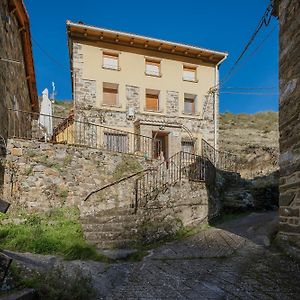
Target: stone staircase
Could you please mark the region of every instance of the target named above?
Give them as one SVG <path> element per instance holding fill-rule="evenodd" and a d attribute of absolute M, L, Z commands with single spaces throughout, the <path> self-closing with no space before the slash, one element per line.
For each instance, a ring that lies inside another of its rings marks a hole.
<path fill-rule="evenodd" d="M 115 208 L 107 210 L 104 210 L 95 214 L 81 217 L 81 222 L 85 238 L 92 244 L 96 245 L 97 249 L 121 248 L 125 248 L 130 246 L 136 241 L 137 223 L 137 219 L 132 208 L 124 207 L 126 208 Z"/>

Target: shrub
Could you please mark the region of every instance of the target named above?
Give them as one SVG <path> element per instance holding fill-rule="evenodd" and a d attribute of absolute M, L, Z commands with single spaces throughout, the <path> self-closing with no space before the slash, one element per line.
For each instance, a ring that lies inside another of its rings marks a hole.
<path fill-rule="evenodd" d="M 105 258 L 98 254 L 96 248 L 85 241 L 77 210 L 68 208 L 70 209 L 59 209 L 51 211 L 48 215 L 44 214 L 33 214 L 29 215 L 23 214 L 21 218 L 26 220 L 18 225 L 12 222 L 6 222 L 0 226 L 0 247 L 4 249 L 8 249 L 13 251 L 28 252 L 43 254 L 56 254 L 64 256 L 67 259 L 82 259 L 101 260 Z"/>

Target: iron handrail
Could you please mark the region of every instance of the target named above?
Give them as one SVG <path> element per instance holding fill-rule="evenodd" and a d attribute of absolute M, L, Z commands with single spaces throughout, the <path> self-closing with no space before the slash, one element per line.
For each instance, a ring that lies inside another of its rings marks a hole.
<path fill-rule="evenodd" d="M 136 192 L 135 203 L 135 212 L 136 212 L 140 202 L 144 199 L 146 199 L 146 204 L 148 198 L 153 196 L 166 187 L 166 186 L 174 184 L 182 180 L 183 175 L 187 177 L 192 181 L 199 181 L 206 182 L 210 181 L 208 168 L 210 167 L 208 159 L 201 156 L 186 152 L 180 151 L 159 165 L 154 169 L 154 173 L 148 172 L 136 179 L 135 188 Z"/>
<path fill-rule="evenodd" d="M 227 151 L 223 151 L 215 149 L 212 145 L 209 144 L 206 140 L 202 139 L 202 156 L 210 160 L 211 163 L 217 168 L 221 170 L 235 172 L 237 171 L 238 157 L 237 155 Z"/>
<path fill-rule="evenodd" d="M 102 149 L 114 152 L 133 154 L 151 159 L 153 158 L 153 138 L 128 131 L 109 127 L 99 124 L 78 120 L 72 115 L 66 118 L 44 114 L 40 114 L 33 112 L 27 112 L 23 110 L 8 109 L 8 136 L 12 138 L 17 138 L 29 140 L 36 140 L 46 142 L 85 146 L 91 148 Z"/>
<path fill-rule="evenodd" d="M 85 201 L 87 201 L 92 195 L 101 191 L 105 189 L 115 185 L 126 180 L 127 180 L 140 174 L 151 170 L 153 168 L 149 168 L 142 170 L 127 176 L 123 177 L 122 178 L 112 182 L 100 188 L 89 193 L 84 200 Z"/>

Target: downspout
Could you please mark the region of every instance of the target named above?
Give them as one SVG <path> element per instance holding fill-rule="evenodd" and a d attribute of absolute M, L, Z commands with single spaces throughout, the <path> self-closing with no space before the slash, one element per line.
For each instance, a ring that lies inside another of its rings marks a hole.
<path fill-rule="evenodd" d="M 227 58 L 227 54 L 223 59 L 218 62 L 215 67 L 215 79 L 214 86 L 216 87 L 214 91 L 214 147 L 217 151 L 218 149 L 218 122 L 219 104 L 219 67 L 223 61 Z"/>

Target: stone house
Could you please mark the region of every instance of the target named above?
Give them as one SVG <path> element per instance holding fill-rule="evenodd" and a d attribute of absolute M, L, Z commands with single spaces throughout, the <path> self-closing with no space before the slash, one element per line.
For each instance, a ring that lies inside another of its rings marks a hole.
<path fill-rule="evenodd" d="M 14 135 L 14 132 L 7 132 L 12 128 L 28 133 L 28 129 L 31 128 L 31 117 L 25 116 L 18 112 L 7 111 L 10 109 L 35 113 L 39 113 L 39 106 L 32 52 L 29 19 L 26 9 L 22 0 L 1 0 L 0 3 L 0 100 L 0 194 L 2 194 L 3 185 L 4 167 L 2 163 L 2 159 L 6 153 L 6 141 L 8 136 Z M 4 205 L 5 209 L 0 211 L 2 211 L 8 208 Z"/>
<path fill-rule="evenodd" d="M 279 203 L 280 207 L 279 214 L 280 218 L 279 229 L 279 238 L 284 242 L 288 241 L 291 245 L 300 247 L 300 151 L 300 69 L 300 2 L 297 0 L 284 0 L 280 1 L 274 1 L 274 13 L 279 19 L 280 31 L 279 42 L 280 46 L 279 61 L 280 94 L 279 105 L 280 153 L 280 198 Z"/>
<path fill-rule="evenodd" d="M 68 40 L 72 79 L 74 106 L 74 116 L 75 120 L 90 122 L 124 131 L 124 134 L 103 132 L 99 138 L 102 144 L 113 145 L 117 148 L 125 148 L 131 144 L 130 138 L 125 132 L 136 134 L 153 139 L 152 157 L 167 159 L 181 150 L 191 152 L 200 153 L 202 138 L 217 149 L 218 131 L 218 113 L 219 101 L 217 93 L 210 93 L 212 87 L 218 85 L 220 64 L 226 59 L 227 53 L 202 48 L 133 34 L 105 29 L 67 21 Z"/>
<path fill-rule="evenodd" d="M 1 70 L 0 75 L 0 135 L 6 138 L 8 129 L 8 114 L 7 109 L 21 110 L 39 113 L 39 106 L 33 60 L 30 31 L 29 18 L 26 9 L 22 0 L 3 0 L 0 4 L 0 10 L 1 14 L 0 23 L 0 66 Z M 18 113 L 13 113 L 9 118 L 11 122 L 16 122 L 17 127 L 24 128 L 26 123 Z M 17 125 L 22 123 L 22 127 Z"/>

